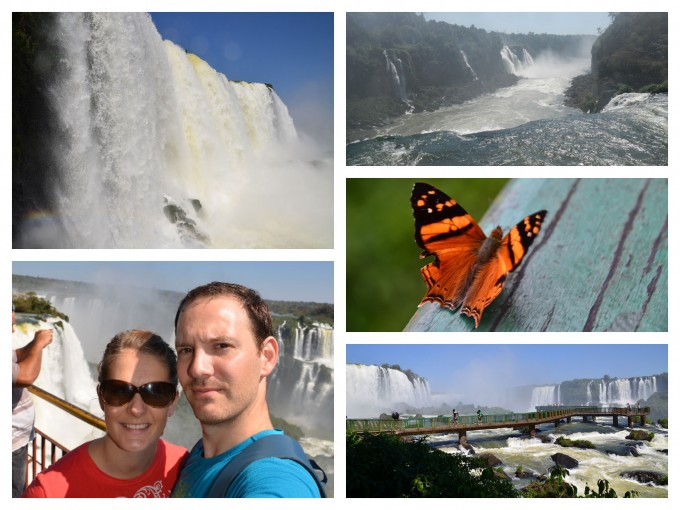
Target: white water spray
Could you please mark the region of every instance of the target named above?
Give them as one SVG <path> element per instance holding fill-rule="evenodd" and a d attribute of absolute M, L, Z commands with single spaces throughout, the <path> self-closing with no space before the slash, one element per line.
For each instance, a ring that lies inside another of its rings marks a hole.
<path fill-rule="evenodd" d="M 347 413 L 350 418 L 362 418 L 375 417 L 382 412 L 394 412 L 396 407 L 406 404 L 416 408 L 430 405 L 431 395 L 429 383 L 426 379 L 417 378 L 411 382 L 406 374 L 398 370 L 371 365 L 348 364 L 346 368 L 347 374 Z"/>
<path fill-rule="evenodd" d="M 301 141 L 285 106 L 269 86 L 231 81 L 197 57 L 162 39 L 147 14 L 135 13 L 59 13 L 50 38 L 59 59 L 48 92 L 61 137 L 53 142 L 58 180 L 54 192 L 59 220 L 63 225 L 68 245 L 79 248 L 248 247 L 332 247 L 332 160 Z"/>
<path fill-rule="evenodd" d="M 478 81 L 478 77 L 476 73 L 472 67 L 469 63 L 467 56 L 462 49 L 460 52 L 464 60 L 464 62 L 467 67 L 471 73 L 474 80 L 474 81 Z"/>
<path fill-rule="evenodd" d="M 32 340 L 36 332 L 41 329 L 53 329 L 53 342 L 44 349 L 40 373 L 34 385 L 99 417 L 103 417 L 103 413 L 98 404 L 95 381 L 91 375 L 79 339 L 69 323 L 53 318 L 42 320 L 17 318 L 16 332 L 13 335 L 13 348 L 22 347 Z M 85 441 L 100 437 L 103 433 L 68 414 L 40 398 L 33 396 L 36 419 L 35 426 L 71 450 Z"/>
<path fill-rule="evenodd" d="M 406 82 L 403 69 L 403 64 L 401 60 L 397 58 L 397 64 L 395 65 L 388 55 L 387 50 L 383 50 L 383 54 L 386 60 L 386 70 L 390 73 L 395 91 L 396 91 L 402 101 L 407 101 Z"/>

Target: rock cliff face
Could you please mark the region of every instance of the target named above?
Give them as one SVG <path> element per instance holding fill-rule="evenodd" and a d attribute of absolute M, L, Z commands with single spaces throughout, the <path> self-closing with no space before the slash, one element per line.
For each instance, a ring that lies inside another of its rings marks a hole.
<path fill-rule="evenodd" d="M 521 68 L 530 64 L 539 53 L 549 50 L 560 56 L 574 56 L 582 52 L 584 44 L 589 48 L 594 38 L 586 36 L 559 36 L 544 34 L 501 34 L 480 29 L 427 20 L 421 15 L 410 13 L 348 13 L 347 21 L 347 124 L 349 132 L 380 125 L 405 112 L 431 111 L 443 106 L 462 102 L 516 83 Z"/>
<path fill-rule="evenodd" d="M 668 68 L 668 13 L 613 13 L 613 22 L 596 41 L 592 48 L 591 73 L 576 78 L 567 92 L 567 104 L 587 111 L 596 112 L 604 108 L 611 98 L 621 92 L 667 92 Z"/>

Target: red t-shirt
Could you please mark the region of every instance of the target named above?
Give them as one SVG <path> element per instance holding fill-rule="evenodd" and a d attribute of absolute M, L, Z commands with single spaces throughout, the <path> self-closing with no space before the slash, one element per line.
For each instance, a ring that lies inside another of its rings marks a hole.
<path fill-rule="evenodd" d="M 22 497 L 72 498 L 87 497 L 106 498 L 110 497 L 145 498 L 162 498 L 169 497 L 178 476 L 180 463 L 187 454 L 186 448 L 159 440 L 156 456 L 152 465 L 146 472 L 132 479 L 118 479 L 110 476 L 99 469 L 88 453 L 88 443 L 79 446 L 47 469 L 39 474 L 26 489 Z"/>

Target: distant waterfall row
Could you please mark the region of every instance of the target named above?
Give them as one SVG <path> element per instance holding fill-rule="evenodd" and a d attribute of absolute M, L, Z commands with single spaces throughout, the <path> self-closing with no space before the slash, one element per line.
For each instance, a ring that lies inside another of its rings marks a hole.
<path fill-rule="evenodd" d="M 376 417 L 381 413 L 386 412 L 390 413 L 395 411 L 404 412 L 404 406 L 423 407 L 430 404 L 431 396 L 429 383 L 426 379 L 418 377 L 411 380 L 405 373 L 394 369 L 371 365 L 348 364 L 346 368 L 347 374 L 347 413 L 350 418 L 363 418 Z"/>
<path fill-rule="evenodd" d="M 616 405 L 623 405 L 641 400 L 646 400 L 657 391 L 657 380 L 655 376 L 605 380 L 592 380 L 586 384 L 584 392 L 575 401 L 572 393 L 568 399 L 563 399 L 562 384 L 540 386 L 532 388 L 530 410 L 537 406 L 550 405 L 599 405 L 603 406 Z"/>

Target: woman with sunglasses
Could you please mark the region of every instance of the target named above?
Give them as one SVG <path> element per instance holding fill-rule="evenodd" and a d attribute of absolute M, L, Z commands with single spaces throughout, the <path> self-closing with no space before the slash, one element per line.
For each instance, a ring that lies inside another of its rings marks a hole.
<path fill-rule="evenodd" d="M 181 462 L 187 453 L 185 448 L 171 444 L 161 439 L 168 417 L 173 414 L 178 400 L 176 355 L 169 345 L 159 336 L 147 331 L 131 330 L 116 335 L 108 344 L 99 367 L 99 382 L 97 393 L 107 427 L 106 435 L 78 447 L 36 477 L 24 493 L 22 497 L 168 497 L 175 483 Z"/>

